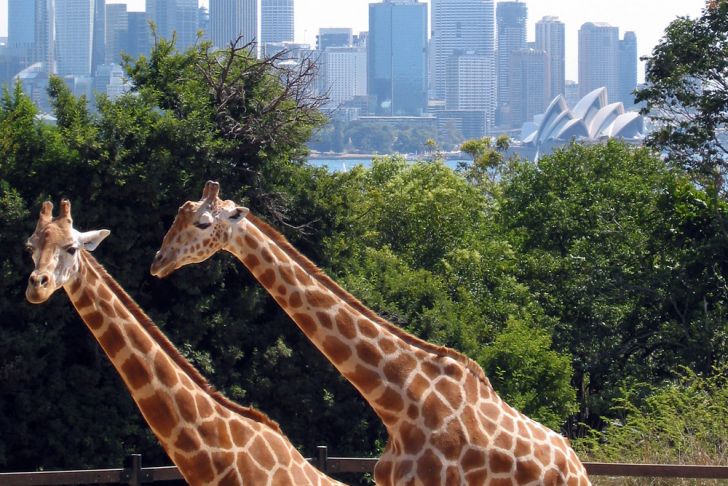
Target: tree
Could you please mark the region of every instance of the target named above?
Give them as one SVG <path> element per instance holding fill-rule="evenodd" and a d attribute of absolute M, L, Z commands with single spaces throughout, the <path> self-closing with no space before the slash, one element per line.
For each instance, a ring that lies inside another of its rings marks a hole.
<path fill-rule="evenodd" d="M 570 146 L 542 159 L 538 165 L 524 163 L 516 165 L 503 190 L 501 217 L 519 256 L 518 279 L 530 288 L 548 316 L 555 318 L 554 342 L 557 350 L 574 354 L 575 384 L 581 392 L 583 420 L 597 420 L 609 413 L 611 399 L 618 396 L 621 379 L 627 375 L 655 383 L 671 376 L 680 364 L 705 373 L 728 356 L 725 339 L 728 293 L 721 283 L 728 270 L 728 245 L 717 227 L 715 212 L 725 217 L 727 205 L 711 206 L 709 194 L 697 188 L 678 171 L 671 169 L 648 149 L 636 149 L 614 142 L 592 147 Z"/>
<path fill-rule="evenodd" d="M 682 17 L 675 20 L 666 29 L 665 36 L 647 59 L 646 86 L 637 92 L 636 100 L 645 104 L 642 113 L 650 116 L 656 123 L 656 129 L 649 139 L 650 144 L 664 151 L 673 163 L 691 170 L 698 181 L 721 192 L 725 192 L 725 172 L 728 167 L 728 0 L 711 0 L 707 5 L 699 18 L 693 19 Z"/>
<path fill-rule="evenodd" d="M 310 451 L 325 442 L 342 454 L 368 454 L 380 425 L 356 393 L 309 344 L 281 310 L 252 279 L 239 279 L 240 266 L 224 256 L 160 282 L 149 275 L 149 263 L 181 201 L 197 196 L 205 180 L 221 179 L 226 196 L 248 204 L 253 211 L 282 228 L 296 245 L 319 262 L 321 232 L 330 226 L 323 209 L 324 186 L 331 176 L 304 165 L 305 142 L 319 118 L 312 106 L 306 116 L 304 103 L 278 67 L 251 58 L 237 48 L 220 52 L 198 48 L 180 54 L 167 41 L 159 41 L 150 56 L 126 66 L 135 91 L 114 101 L 100 97 L 97 115 L 89 112 L 84 99 L 75 99 L 61 80 L 53 79 L 49 84 L 58 126 L 45 125 L 37 119 L 32 101 L 19 89 L 4 92 L 0 102 L 0 307 L 4 336 L 0 343 L 0 469 L 17 470 L 114 466 L 129 452 L 141 452 L 150 466 L 168 462 L 116 374 L 62 293 L 43 306 L 27 305 L 23 293 L 30 266 L 21 244 L 33 230 L 40 201 L 68 196 L 75 207 L 75 224 L 82 229 L 109 228 L 113 235 L 100 247 L 98 258 L 181 350 L 220 389 L 235 400 L 260 407 L 280 422 L 293 441 Z M 236 93 L 233 99 L 224 98 L 227 91 Z"/>

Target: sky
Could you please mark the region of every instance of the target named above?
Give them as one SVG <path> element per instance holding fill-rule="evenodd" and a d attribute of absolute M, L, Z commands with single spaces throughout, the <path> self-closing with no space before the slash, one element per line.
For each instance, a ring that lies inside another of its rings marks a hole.
<path fill-rule="evenodd" d="M 534 40 L 535 22 L 547 15 L 559 17 L 566 26 L 566 79 L 578 80 L 578 30 L 584 22 L 605 22 L 620 27 L 620 36 L 626 31 L 636 31 L 639 57 L 649 55 L 662 36 L 666 26 L 677 16 L 697 17 L 705 4 L 705 0 L 541 0 L 525 0 L 528 7 L 528 40 Z M 295 0 L 296 41 L 314 44 L 318 29 L 324 27 L 351 27 L 355 33 L 368 30 L 368 5 L 373 0 Z M 7 31 L 7 0 L 0 0 L 0 36 L 5 36 Z M 142 11 L 145 7 L 145 0 L 107 0 L 107 3 L 128 3 L 129 10 Z M 644 68 L 639 67 L 639 82 L 643 80 Z M 201 5 L 208 6 L 208 0 L 200 0 Z"/>

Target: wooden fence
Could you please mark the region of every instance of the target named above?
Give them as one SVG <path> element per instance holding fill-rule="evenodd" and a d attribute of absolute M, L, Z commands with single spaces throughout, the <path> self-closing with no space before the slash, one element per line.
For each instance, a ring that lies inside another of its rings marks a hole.
<path fill-rule="evenodd" d="M 118 484 L 136 486 L 143 484 L 158 483 L 169 481 L 179 481 L 183 479 L 176 466 L 147 468 L 143 468 L 141 455 L 136 454 L 127 457 L 124 468 L 118 469 L 89 470 L 19 473 L 0 473 L 0 486 L 33 486 L 99 484 Z M 694 478 L 707 479 L 728 479 L 728 466 L 666 465 L 639 464 L 584 463 L 590 476 L 631 477 Z M 329 457 L 327 446 L 318 446 L 316 457 L 308 459 L 319 469 L 329 474 L 346 473 L 372 473 L 377 458 L 357 458 Z"/>

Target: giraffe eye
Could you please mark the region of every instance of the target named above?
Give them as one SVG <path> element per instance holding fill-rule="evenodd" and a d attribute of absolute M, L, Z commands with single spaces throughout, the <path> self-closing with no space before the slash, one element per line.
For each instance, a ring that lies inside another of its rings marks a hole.
<path fill-rule="evenodd" d="M 207 222 L 199 222 L 195 224 L 195 227 L 202 230 L 209 228 L 211 225 L 211 223 Z"/>
<path fill-rule="evenodd" d="M 74 255 L 76 252 L 77 248 L 73 246 L 70 246 L 66 248 L 66 250 L 70 255 Z"/>
<path fill-rule="evenodd" d="M 34 251 L 34 249 L 32 245 L 26 245 L 25 247 L 25 251 L 30 254 L 32 255 Z"/>

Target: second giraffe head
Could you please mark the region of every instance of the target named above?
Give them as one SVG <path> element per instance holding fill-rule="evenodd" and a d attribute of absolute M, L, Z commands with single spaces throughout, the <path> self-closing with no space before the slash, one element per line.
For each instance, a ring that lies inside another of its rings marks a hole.
<path fill-rule="evenodd" d="M 204 261 L 226 246 L 229 241 L 233 226 L 245 218 L 249 211 L 248 209 L 237 205 L 232 201 L 224 201 L 219 198 L 219 183 L 208 180 L 203 190 L 202 198 L 198 201 L 187 201 L 179 208 L 178 213 L 172 225 L 165 236 L 161 247 L 155 256 L 150 272 L 157 277 L 165 277 L 183 266 Z"/>

